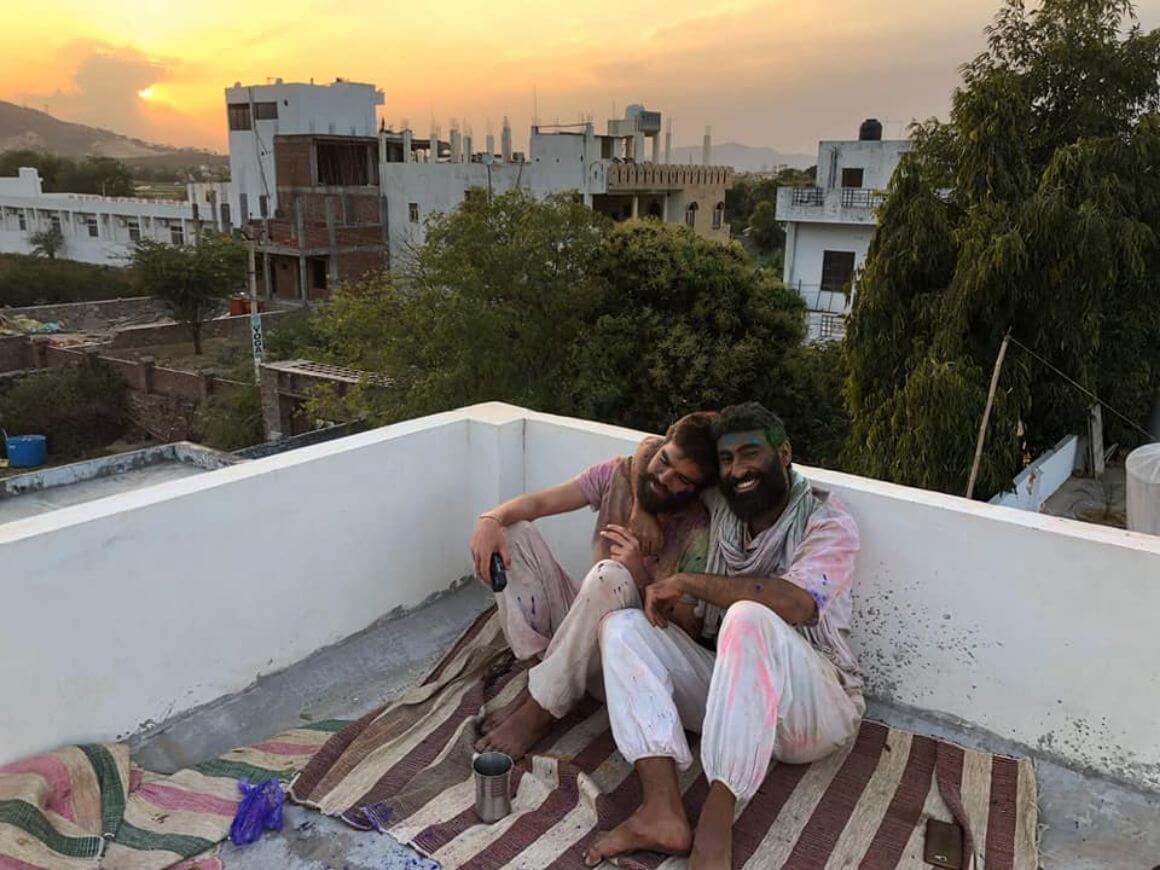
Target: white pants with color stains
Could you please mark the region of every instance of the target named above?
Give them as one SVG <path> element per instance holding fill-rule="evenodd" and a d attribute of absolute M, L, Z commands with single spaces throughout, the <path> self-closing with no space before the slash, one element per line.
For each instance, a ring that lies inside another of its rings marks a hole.
<path fill-rule="evenodd" d="M 599 640 L 601 621 L 609 614 L 623 608 L 641 608 L 641 597 L 629 571 L 611 559 L 597 562 L 578 585 L 558 563 L 537 528 L 526 522 L 511 525 L 506 531 L 510 560 L 507 589 L 496 597 L 503 631 L 515 656 L 522 660 L 540 656 L 541 662 L 528 672 L 529 694 L 552 715 L 560 719 L 590 690 L 602 696 Z"/>
<path fill-rule="evenodd" d="M 850 743 L 856 735 L 865 705 L 860 695 L 851 697 L 841 685 L 837 669 L 773 611 L 755 602 L 739 602 L 728 609 L 719 633 L 717 654 L 703 647 L 674 624 L 662 630 L 651 625 L 640 609 L 611 613 L 603 622 L 601 633 L 604 684 L 612 731 L 621 754 L 631 763 L 650 757 L 672 757 L 681 769 L 687 769 L 693 761 L 685 730 L 700 732 L 702 765 L 708 782 L 721 781 L 741 802 L 752 798 L 765 778 L 772 758 L 792 764 L 812 762 Z"/>

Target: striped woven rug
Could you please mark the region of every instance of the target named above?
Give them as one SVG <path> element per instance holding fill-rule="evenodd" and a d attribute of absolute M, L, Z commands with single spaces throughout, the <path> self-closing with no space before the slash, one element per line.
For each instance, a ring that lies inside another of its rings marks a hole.
<path fill-rule="evenodd" d="M 371 713 L 334 735 L 290 785 L 290 799 L 340 817 L 357 828 L 382 830 L 450 868 L 579 868 L 591 838 L 625 819 L 642 800 L 639 779 L 616 750 L 603 706 L 589 699 L 556 727 L 513 772 L 513 813 L 497 824 L 481 825 L 475 815 L 471 759 L 480 712 L 504 706 L 526 686 L 526 670 L 513 665 L 493 610 L 484 613 L 423 681 L 394 702 Z M 739 814 L 735 827 L 735 868 L 922 867 L 923 835 L 928 817 L 959 822 L 966 832 L 966 853 L 975 855 L 977 868 L 1036 868 L 1036 785 L 1031 761 L 994 756 L 866 721 L 851 749 L 810 765 L 774 765 L 760 791 Z M 686 807 L 694 819 L 709 788 L 697 764 L 680 778 Z M 685 860 L 639 852 L 619 864 L 644 868 L 684 866 Z"/>
<path fill-rule="evenodd" d="M 205 853 L 226 838 L 240 798 L 237 781 L 289 780 L 328 739 L 348 722 L 330 721 L 310 724 L 171 775 L 154 774 L 131 765 L 125 744 L 107 744 L 70 747 L 0 767 L 0 870 L 43 868 L 54 870 L 88 870 L 99 867 L 111 870 L 158 870 Z M 222 865 L 215 857 L 179 864 L 185 870 L 218 870 Z"/>

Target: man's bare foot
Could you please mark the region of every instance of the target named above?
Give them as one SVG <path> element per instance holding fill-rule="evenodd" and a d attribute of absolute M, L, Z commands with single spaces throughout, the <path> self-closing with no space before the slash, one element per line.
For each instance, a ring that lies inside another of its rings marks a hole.
<path fill-rule="evenodd" d="M 500 725 L 516 711 L 530 696 L 527 686 L 509 703 L 491 713 L 486 715 L 479 729 L 481 734 L 486 734 Z"/>
<path fill-rule="evenodd" d="M 736 798 L 720 781 L 714 781 L 702 808 L 694 838 L 689 864 L 690 870 L 730 870 L 732 863 L 732 831 Z"/>
<path fill-rule="evenodd" d="M 679 812 L 671 808 L 646 803 L 624 822 L 611 831 L 603 833 L 586 852 L 584 861 L 587 867 L 595 867 L 603 861 L 632 851 L 647 850 L 673 855 L 687 854 L 692 844 L 692 831 L 682 808 Z"/>
<path fill-rule="evenodd" d="M 550 730 L 555 719 L 530 696 L 503 721 L 479 739 L 475 745 L 477 751 L 498 751 L 507 754 L 514 760 L 518 760 Z"/>

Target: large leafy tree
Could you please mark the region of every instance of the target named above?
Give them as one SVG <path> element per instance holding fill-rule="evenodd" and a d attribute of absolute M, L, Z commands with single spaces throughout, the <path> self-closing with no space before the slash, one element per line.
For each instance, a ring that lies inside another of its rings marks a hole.
<path fill-rule="evenodd" d="M 427 243 L 401 273 L 341 289 L 326 308 L 316 313 L 300 343 L 308 354 L 391 378 L 389 389 L 368 382 L 340 399 L 322 396 L 315 404 L 320 417 L 362 415 L 382 423 L 487 400 L 503 400 L 546 411 L 584 416 L 657 431 L 681 413 L 757 396 L 772 402 L 784 397 L 785 357 L 804 333 L 802 303 L 753 264 L 740 248 L 702 240 L 687 229 L 648 221 L 614 225 L 566 195 L 539 201 L 519 192 L 488 198 L 479 192 L 449 215 L 436 217 L 428 228 Z"/>
<path fill-rule="evenodd" d="M 458 210 L 434 216 L 428 223 L 426 242 L 396 274 L 341 289 L 315 320 L 313 343 L 328 359 L 362 370 L 389 374 L 393 381 L 392 390 L 356 390 L 347 401 L 358 412 L 379 421 L 402 419 L 480 401 L 501 399 L 545 410 L 560 410 L 560 385 L 566 377 L 567 348 L 582 324 L 595 313 L 602 294 L 590 271 L 601 250 L 605 219 L 565 194 L 539 201 L 518 190 L 489 198 L 483 190 L 473 190 Z"/>
<path fill-rule="evenodd" d="M 143 291 L 164 301 L 175 320 L 187 327 L 196 355 L 202 352 L 201 335 L 204 323 L 219 312 L 226 297 L 244 285 L 247 253 L 243 244 L 223 235 L 206 232 L 194 246 L 175 246 L 147 239 L 138 242 L 132 254 L 132 265 Z"/>
<path fill-rule="evenodd" d="M 652 222 L 618 224 L 610 232 L 596 272 L 607 291 L 600 316 L 582 330 L 571 352 L 571 411 L 582 416 L 655 431 L 680 414 L 754 398 L 772 401 L 785 375 L 785 355 L 802 340 L 804 308 L 799 298 L 759 268 L 737 245 L 723 245 L 698 237 L 686 228 Z"/>
<path fill-rule="evenodd" d="M 1160 101 L 1160 31 L 1141 32 L 1129 0 L 1046 0 L 1032 12 L 1019 0 L 1007 0 L 988 30 L 988 48 L 965 67 L 948 122 L 929 121 L 914 130 L 915 149 L 902 161 L 891 183 L 861 280 L 846 343 L 846 400 L 853 422 L 843 459 L 851 471 L 960 494 L 965 486 L 995 355 L 1006 332 L 1136 421 L 1146 421 L 1160 378 Z M 1089 400 L 1016 344 L 1004 365 L 980 472 L 978 494 L 986 497 L 1007 485 L 1020 463 L 1022 439 L 1032 453 L 1083 427 Z M 1110 439 L 1129 446 L 1141 440 L 1138 430 L 1106 414 Z"/>

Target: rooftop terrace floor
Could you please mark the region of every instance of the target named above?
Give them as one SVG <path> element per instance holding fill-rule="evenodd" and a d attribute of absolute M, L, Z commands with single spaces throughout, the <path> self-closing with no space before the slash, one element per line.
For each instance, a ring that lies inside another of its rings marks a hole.
<path fill-rule="evenodd" d="M 365 631 L 277 673 L 262 677 L 250 688 L 164 724 L 134 743 L 134 759 L 147 768 L 169 772 L 311 720 L 358 717 L 404 689 L 424 672 L 492 598 L 480 585 L 472 583 L 441 595 L 412 612 L 387 616 Z M 929 714 L 871 701 L 867 716 L 890 725 L 949 740 L 971 748 L 1011 754 L 1029 754 L 1036 759 L 1041 831 L 1040 866 L 1076 870 L 1154 867 L 1160 860 L 1160 794 L 1149 794 L 1063 766 L 979 730 L 948 722 Z M 385 835 L 357 831 L 313 811 L 288 805 L 283 831 L 241 848 L 225 843 L 220 853 L 226 867 L 250 870 L 317 870 L 321 868 L 425 868 L 437 866 Z"/>
<path fill-rule="evenodd" d="M 0 524 L 39 515 L 65 507 L 84 503 L 203 473 L 205 469 L 186 463 L 175 461 L 124 471 L 111 476 L 100 477 L 60 486 L 55 486 L 0 498 Z"/>

